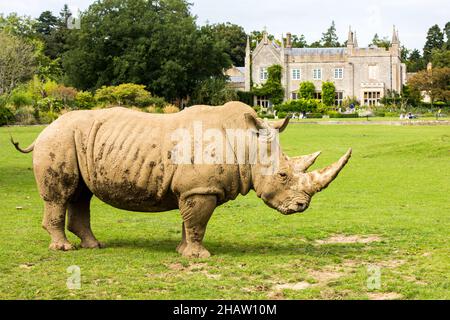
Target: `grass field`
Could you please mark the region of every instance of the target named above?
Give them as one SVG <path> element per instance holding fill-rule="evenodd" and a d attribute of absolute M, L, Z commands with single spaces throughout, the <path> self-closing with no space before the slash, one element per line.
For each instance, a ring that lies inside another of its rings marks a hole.
<path fill-rule="evenodd" d="M 354 155 L 337 180 L 325 191 L 315 196 L 309 209 L 303 214 L 284 216 L 269 208 L 252 193 L 218 208 L 210 221 L 204 244 L 213 255 L 210 259 L 190 261 L 179 256 L 174 250 L 181 237 L 181 219 L 177 211 L 151 214 L 119 211 L 94 199 L 92 207 L 93 230 L 107 248 L 100 250 L 79 250 L 71 252 L 53 252 L 48 250 L 49 236 L 41 227 L 43 205 L 37 193 L 31 167 L 31 155 L 18 154 L 8 142 L 10 130 L 23 146 L 33 141 L 43 127 L 0 128 L 0 299 L 319 299 L 450 299 L 450 126 L 326 126 L 293 124 L 281 137 L 284 152 L 292 156 L 323 150 L 316 167 L 327 165 L 343 154 L 349 146 L 353 147 Z M 68 266 L 77 265 L 81 270 L 81 290 L 69 290 L 66 285 Z M 73 242 L 80 243 L 76 237 L 68 233 Z"/>

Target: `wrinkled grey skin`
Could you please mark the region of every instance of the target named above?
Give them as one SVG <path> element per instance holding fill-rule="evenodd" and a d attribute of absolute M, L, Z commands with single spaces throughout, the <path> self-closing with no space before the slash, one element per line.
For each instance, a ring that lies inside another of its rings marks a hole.
<path fill-rule="evenodd" d="M 275 129 L 283 131 L 288 123 L 288 119 L 270 125 L 258 118 L 255 111 L 250 107 L 239 102 L 231 102 L 219 107 L 195 106 L 176 114 L 166 115 L 147 114 L 120 108 L 89 111 L 76 111 L 65 114 L 45 129 L 28 149 L 20 149 L 18 143 L 14 143 L 17 150 L 26 153 L 33 151 L 33 168 L 40 195 L 44 202 L 44 216 L 42 224 L 51 236 L 50 249 L 69 250 L 76 248 L 67 240 L 65 233 L 66 214 L 68 219 L 67 228 L 81 239 L 81 248 L 99 248 L 103 245 L 95 238 L 90 225 L 90 201 L 93 195 L 112 206 L 127 210 L 143 212 L 158 212 L 179 209 L 183 220 L 182 230 L 183 238 L 176 250 L 184 256 L 205 258 L 210 255 L 202 243 L 208 221 L 216 207 L 252 190 L 269 206 L 285 214 L 302 212 L 308 208 L 312 196 L 328 186 L 346 164 L 351 154 L 351 149 L 336 163 L 321 170 L 306 172 L 320 153 L 296 158 L 290 158 L 281 153 L 279 157 L 279 170 L 272 175 L 261 175 L 262 164 L 176 164 L 170 159 L 174 144 L 169 135 L 178 128 L 192 128 L 194 121 L 201 121 L 205 128 L 238 129 L 265 130 L 270 133 Z"/>

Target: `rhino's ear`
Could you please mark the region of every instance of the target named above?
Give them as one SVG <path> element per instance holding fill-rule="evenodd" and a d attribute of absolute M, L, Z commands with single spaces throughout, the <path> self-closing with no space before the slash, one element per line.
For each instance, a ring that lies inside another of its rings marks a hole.
<path fill-rule="evenodd" d="M 253 126 L 255 126 L 257 130 L 267 129 L 267 127 L 266 123 L 262 120 L 254 116 L 253 114 L 249 113 L 245 113 L 244 115 L 247 123 L 250 127 Z"/>
<path fill-rule="evenodd" d="M 279 130 L 280 133 L 284 131 L 288 125 L 290 120 L 290 116 L 288 116 L 283 120 L 282 120 L 274 122 L 270 122 L 269 125 L 273 128 Z"/>

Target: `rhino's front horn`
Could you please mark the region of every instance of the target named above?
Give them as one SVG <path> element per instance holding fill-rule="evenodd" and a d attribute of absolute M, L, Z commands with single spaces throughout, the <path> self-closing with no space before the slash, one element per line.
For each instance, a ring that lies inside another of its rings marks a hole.
<path fill-rule="evenodd" d="M 341 157 L 338 161 L 331 165 L 325 168 L 307 173 L 309 185 L 308 188 L 311 194 L 318 192 L 324 189 L 337 177 L 339 173 L 347 163 L 352 153 L 352 149 L 350 148 L 343 157 Z"/>
<path fill-rule="evenodd" d="M 321 151 L 318 151 L 318 152 L 308 155 L 292 158 L 292 159 L 295 163 L 295 170 L 298 172 L 306 172 L 307 169 L 312 166 L 318 157 L 321 153 Z"/>

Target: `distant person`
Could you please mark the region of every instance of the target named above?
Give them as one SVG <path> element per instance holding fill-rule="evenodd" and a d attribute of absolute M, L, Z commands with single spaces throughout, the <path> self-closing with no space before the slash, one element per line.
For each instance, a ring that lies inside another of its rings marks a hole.
<path fill-rule="evenodd" d="M 403 120 L 404 119 L 404 115 L 402 112 L 400 115 L 400 120 Z"/>

